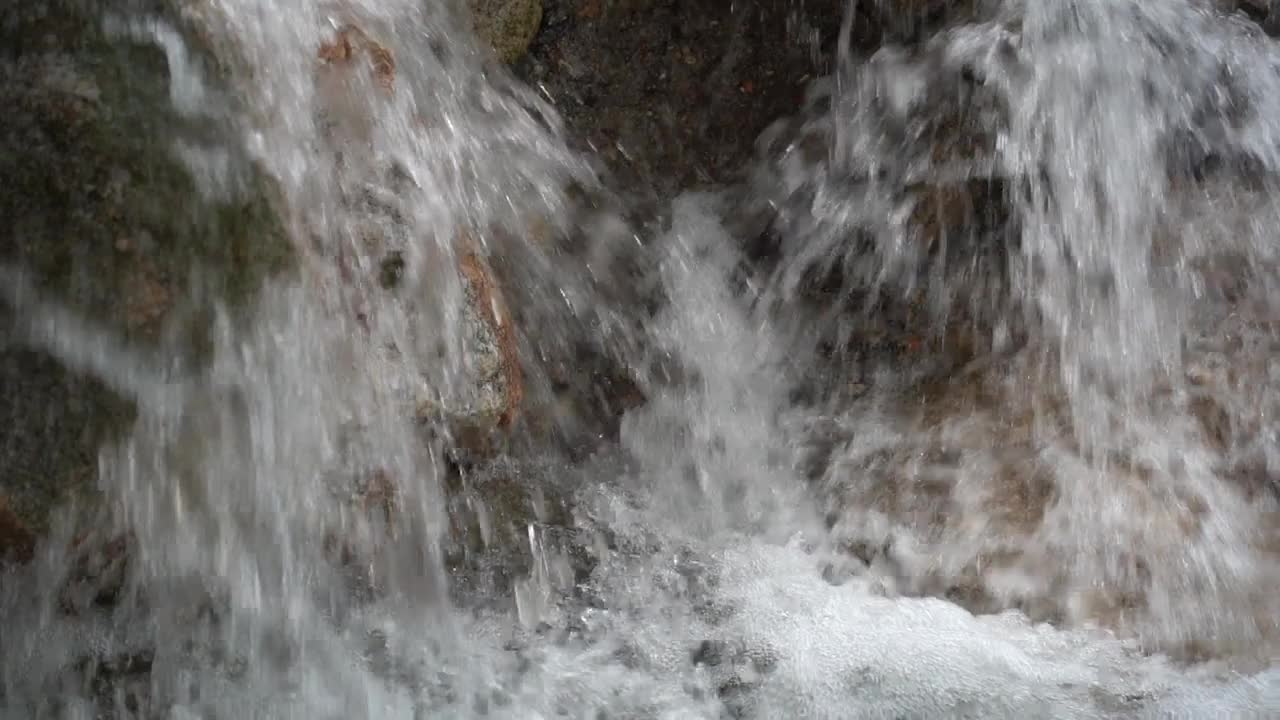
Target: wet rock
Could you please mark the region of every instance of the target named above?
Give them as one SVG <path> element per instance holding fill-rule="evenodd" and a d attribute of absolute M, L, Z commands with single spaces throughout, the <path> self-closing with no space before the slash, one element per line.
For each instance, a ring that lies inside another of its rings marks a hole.
<path fill-rule="evenodd" d="M 727 650 L 723 643 L 710 640 L 704 640 L 699 645 L 691 654 L 691 662 L 695 665 L 719 666 L 724 660 Z"/>
<path fill-rule="evenodd" d="M 1221 453 L 1228 450 L 1232 441 L 1231 424 L 1231 418 L 1227 411 L 1216 398 L 1206 393 L 1192 398 L 1188 406 L 1190 412 L 1200 425 L 1205 437 L 1213 448 Z"/>
<path fill-rule="evenodd" d="M 130 536 L 121 536 L 105 539 L 98 533 L 91 532 L 73 540 L 68 552 L 73 561 L 59 596 L 59 609 L 67 615 L 78 615 L 93 607 L 111 607 L 119 599 L 125 583 L 129 557 Z"/>
<path fill-rule="evenodd" d="M 950 26 L 972 20 L 979 10 L 979 3 L 974 0 L 882 0 L 878 2 L 857 3 L 854 7 L 854 15 L 851 27 L 852 41 L 856 46 L 869 47 L 878 47 L 888 43 L 916 42 L 925 38 L 931 33 L 945 26 Z"/>
<path fill-rule="evenodd" d="M 477 33 L 482 40 L 492 47 L 499 59 L 505 63 L 513 63 L 521 58 L 526 52 L 538 31 L 543 17 L 543 8 L 541 0 L 468 0 Z"/>
<path fill-rule="evenodd" d="M 155 655 L 149 651 L 122 653 L 106 657 L 86 657 L 77 661 L 71 669 L 74 677 L 79 681 L 101 708 L 116 708 L 121 715 L 113 713 L 101 715 L 102 717 L 143 716 L 159 711 L 151 705 L 152 685 L 151 674 Z"/>
<path fill-rule="evenodd" d="M 9 507 L 6 499 L 0 495 L 0 565 L 8 561 L 23 563 L 30 559 L 34 550 L 35 535 Z"/>
<path fill-rule="evenodd" d="M 450 442 L 461 450 L 483 455 L 488 452 L 492 433 L 511 427 L 520 411 L 524 395 L 523 378 L 515 331 L 501 287 L 473 235 L 462 231 L 455 238 L 458 270 L 464 289 L 463 327 L 473 372 L 459 407 L 441 408 L 433 396 L 419 399 L 417 416 L 420 420 L 445 422 L 451 433 Z M 330 140 L 347 151 L 359 146 L 349 141 L 374 119 L 371 112 L 378 98 L 361 96 L 363 89 L 349 72 L 365 63 L 381 92 L 395 93 L 396 60 L 385 46 L 356 26 L 346 26 L 317 50 L 324 67 L 317 80 L 323 88 L 326 112 L 333 121 Z M 405 229 L 393 210 L 355 197 L 350 204 L 368 209 L 371 216 L 362 241 L 382 257 L 369 277 L 357 277 L 354 263 L 345 259 L 348 248 L 339 248 L 340 274 L 369 311 L 379 304 L 371 296 L 397 293 L 404 269 L 403 244 L 414 240 L 402 237 Z M 359 318 L 367 329 L 371 318 Z"/>
<path fill-rule="evenodd" d="M 728 3 L 712 0 L 689 2 L 617 2 L 588 0 L 545 0 L 545 26 L 515 70 L 529 83 L 543 87 L 581 145 L 601 156 L 623 189 L 666 196 L 690 187 L 733 179 L 742 171 L 760 132 L 777 117 L 793 111 L 808 82 L 822 72 L 817 50 L 833 48 L 844 3 L 828 0 L 802 6 L 792 3 Z"/>
<path fill-rule="evenodd" d="M 380 44 L 356 26 L 348 25 L 341 28 L 332 40 L 321 45 L 317 53 L 320 60 L 327 66 L 340 69 L 347 68 L 358 62 L 367 62 L 374 76 L 381 87 L 387 90 L 393 89 L 396 68 L 394 58 L 386 47 Z"/>
<path fill-rule="evenodd" d="M 1239 428 L 1251 424 L 1245 399 L 1259 394 L 1231 389 L 1231 379 L 1204 364 L 1191 370 L 1188 391 L 1168 399 L 1162 432 L 1174 433 L 1190 462 L 1147 455 L 1141 440 L 1118 440 L 1086 468 L 1065 392 L 1058 381 L 1034 370 L 1043 356 L 1032 348 L 987 367 L 918 385 L 905 393 L 902 412 L 914 419 L 896 429 L 895 412 L 871 420 L 874 432 L 890 434 L 883 444 L 865 442 L 871 427 L 851 428 L 854 439 L 828 463 L 825 492 L 833 493 L 829 524 L 849 555 L 866 556 L 855 549 L 892 539 L 893 545 L 871 564 L 868 575 L 886 574 L 903 594 L 945 597 L 978 614 L 1017 609 L 1033 620 L 1073 626 L 1092 622 L 1139 638 L 1146 647 L 1189 659 L 1181 631 L 1202 609 L 1252 600 L 1264 583 L 1225 569 L 1243 551 L 1212 546 L 1213 528 L 1229 516 L 1242 527 L 1255 527 L 1255 508 L 1273 504 L 1273 477 L 1262 457 L 1239 453 L 1252 442 Z M 1236 647 L 1258 630 L 1250 615 L 1237 615 L 1225 620 L 1219 648 Z M 1228 590 L 1209 592 L 1189 590 L 1180 568 L 1199 552 L 1215 558 L 1200 570 L 1202 581 Z M 1124 538 L 1118 543 L 1089 542 L 1066 550 L 1059 544 L 1062 537 L 1109 537 L 1112 532 Z M 1261 547 L 1244 553 L 1255 567 L 1274 567 L 1274 549 Z M 1124 518 L 1105 518 L 1106 507 L 1120 507 L 1144 522 L 1130 526 Z M 1225 460 L 1206 484 L 1205 465 L 1188 472 L 1192 462 L 1213 463 L 1220 456 Z M 1245 532 L 1261 543 L 1275 536 L 1265 523 Z M 1239 387 L 1262 387 L 1263 370 Z M 1045 457 L 1046 446 L 1063 455 Z"/>
<path fill-rule="evenodd" d="M 129 344 L 163 350 L 186 363 L 201 363 L 209 319 L 209 299 L 222 298 L 234 305 L 247 301 L 263 278 L 288 266 L 290 251 L 272 204 L 271 186 L 236 149 L 210 142 L 210 128 L 176 114 L 169 93 L 169 71 L 163 51 L 142 41 L 109 36 L 96 5 L 57 0 L 23 5 L 0 24 L 0 104 L 7 110 L 0 136 L 0 265 L 24 271 L 43 296 L 106 328 Z M 35 318 L 0 303 L 0 363 L 0 496 L 6 499 L 8 515 L 36 537 L 43 533 L 57 507 L 94 495 L 97 447 L 127 431 L 134 415 L 128 401 L 44 354 L 23 347 L 24 331 Z M 243 178 L 232 192 L 203 195 L 193 170 L 175 149 L 184 144 L 220 153 Z"/>
<path fill-rule="evenodd" d="M 417 403 L 417 419 L 428 426 L 443 424 L 448 433 L 448 445 L 455 460 L 466 462 L 492 456 L 504 433 L 512 428 L 524 409 L 524 372 L 519 353 L 515 326 L 503 293 L 488 263 L 472 248 L 460 255 L 458 264 L 465 294 L 462 328 L 471 362 L 459 402 L 446 409 L 441 407 L 434 395 L 424 395 Z"/>
<path fill-rule="evenodd" d="M 1238 12 L 1259 24 L 1267 34 L 1274 36 L 1280 33 L 1280 4 L 1272 0 L 1218 0 L 1217 7 L 1226 12 Z"/>
<path fill-rule="evenodd" d="M 524 392 L 522 372 L 512 320 L 504 298 L 492 272 L 479 254 L 473 249 L 468 249 L 462 257 L 460 267 L 465 280 L 467 299 L 467 325 L 470 336 L 474 339 L 479 359 L 478 398 L 474 413 L 480 420 L 499 428 L 511 426 L 520 410 Z"/>
<path fill-rule="evenodd" d="M 574 531 L 569 492 L 566 487 L 545 468 L 501 459 L 471 469 L 461 468 L 447 480 L 445 490 L 449 510 L 450 530 L 445 549 L 447 563 L 457 582 L 456 592 L 474 599 L 501 597 L 511 590 L 515 584 L 535 575 L 540 563 L 553 562 L 559 580 L 569 585 L 582 577 L 593 560 L 586 546 L 590 541 L 589 533 Z"/>
<path fill-rule="evenodd" d="M 94 380 L 67 369 L 48 356 L 21 348 L 0 349 L 0 478 L 0 500 L 6 508 L 0 510 L 0 532 L 0 555 L 5 554 L 5 546 L 16 549 L 18 557 L 29 557 L 32 542 L 48 529 L 55 511 L 78 500 L 87 500 L 94 494 L 98 446 L 117 437 L 129 427 L 134 417 L 131 405 Z"/>
<path fill-rule="evenodd" d="M 189 284 L 192 265 L 216 273 L 226 289 L 248 290 L 271 268 L 279 269 L 288 253 L 264 187 L 252 186 L 224 202 L 204 200 L 191 173 L 174 151 L 173 140 L 185 139 L 169 101 L 167 68 L 159 49 L 93 34 L 86 38 L 57 38 L 73 48 L 15 57 L 0 65 L 0 94 L 13 112 L 6 123 L 4 173 L 11 181 L 0 194 L 0 215 L 9 220 L 0 253 L 6 261 L 31 271 L 40 285 L 131 339 L 154 340 L 159 322 L 175 307 Z M 107 297 L 125 297 L 125 303 L 104 302 Z"/>

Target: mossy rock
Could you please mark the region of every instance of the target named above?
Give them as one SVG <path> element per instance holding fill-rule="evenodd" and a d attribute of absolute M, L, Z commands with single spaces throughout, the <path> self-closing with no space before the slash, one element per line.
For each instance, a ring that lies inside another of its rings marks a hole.
<path fill-rule="evenodd" d="M 106 37 L 98 10 L 84 2 L 35 3 L 0 23 L 0 99 L 7 112 L 0 132 L 0 265 L 24 270 L 42 294 L 113 333 L 128 345 L 184 356 L 190 365 L 200 363 L 207 345 L 210 299 L 224 300 L 234 307 L 247 303 L 265 278 L 291 266 L 291 249 L 279 219 L 270 182 L 232 147 L 218 143 L 218 130 L 177 116 L 170 103 L 168 67 L 160 49 Z M 12 344 L 0 346 L 0 379 L 4 396 L 0 438 L 0 497 L 25 528 L 39 534 L 58 505 L 95 487 L 97 447 L 129 431 L 135 413 L 128 400 L 37 351 Z M 224 151 L 244 168 L 245 186 L 222 198 L 205 195 L 173 150 L 176 138 Z M 18 315 L 0 302 L 0 329 L 10 338 Z"/>
<path fill-rule="evenodd" d="M 44 290 L 133 339 L 143 339 L 156 327 L 157 314 L 136 306 L 149 285 L 162 285 L 151 294 L 176 302 L 190 286 L 197 270 L 232 301 L 244 300 L 266 275 L 288 266 L 289 247 L 270 200 L 272 193 L 265 178 L 257 177 L 233 199 L 214 201 L 203 198 L 194 180 L 173 154 L 170 142 L 180 132 L 193 135 L 201 129 L 188 127 L 170 111 L 164 57 L 157 49 L 139 46 L 112 46 L 104 41 L 73 52 L 48 52 L 22 57 L 11 63 L 0 87 L 0 97 L 11 112 L 0 162 L 0 172 L 12 180 L 0 193 L 0 216 L 8 220 L 0 240 L 0 259 L 26 268 Z"/>
<path fill-rule="evenodd" d="M 99 383 L 63 367 L 46 355 L 17 348 L 0 352 L 0 390 L 5 398 L 0 415 L 0 468 L 0 498 L 25 531 L 38 536 L 48 529 L 51 512 L 73 498 L 88 498 L 94 490 L 98 447 L 132 424 L 135 409 Z"/>
<path fill-rule="evenodd" d="M 541 0 L 468 0 L 477 33 L 481 39 L 492 47 L 501 61 L 510 64 L 518 60 L 525 54 L 538 31 L 543 17 L 543 8 Z"/>

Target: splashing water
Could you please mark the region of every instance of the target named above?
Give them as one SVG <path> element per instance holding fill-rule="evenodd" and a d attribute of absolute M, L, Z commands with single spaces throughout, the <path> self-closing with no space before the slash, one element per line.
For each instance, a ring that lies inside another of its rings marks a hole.
<path fill-rule="evenodd" d="M 664 230 L 644 239 L 619 215 L 584 219 L 574 193 L 604 193 L 593 162 L 571 151 L 554 112 L 481 54 L 452 4 L 219 0 L 194 6 L 175 24 L 140 14 L 106 18 L 111 35 L 165 48 L 177 112 L 208 115 L 273 178 L 301 268 L 264 288 L 250 312 L 219 311 L 207 363 L 183 363 L 126 346 L 45 298 L 21 269 L 6 269 L 0 283 L 32 344 L 100 378 L 139 406 L 132 435 L 101 453 L 100 484 L 111 504 L 104 526 L 130 534 L 121 587 L 106 609 L 67 589 L 74 524 L 69 517 L 1 590 L 0 714 L 6 717 L 663 717 L 1203 717 L 1280 708 L 1275 661 L 1280 583 L 1273 456 L 1274 241 L 1280 53 L 1252 28 L 1190 1 L 1089 0 L 993 3 L 981 20 L 865 60 L 844 49 L 834 76 L 815 82 L 805 107 L 767 132 L 746 202 L 723 190 L 677 197 Z M 584 339 L 633 375 L 646 398 L 589 452 L 568 452 L 527 425 L 498 461 L 458 468 L 449 417 L 488 406 L 468 308 L 476 293 L 457 269 L 471 253 L 504 280 L 532 390 Z M 960 363 L 868 349 L 865 319 L 910 306 L 926 317 L 919 331 L 946 346 L 958 328 L 976 348 Z M 759 205 L 770 209 L 772 249 L 756 258 L 729 228 Z M 183 144 L 174 147 L 209 193 L 226 192 L 238 175 Z M 930 224 L 959 195 L 983 191 L 994 211 L 977 222 Z M 226 63 L 226 99 L 188 44 L 197 36 Z M 586 260 L 531 232 L 540 223 L 589 245 Z M 402 262 L 394 293 L 374 281 L 390 253 Z M 610 264 L 636 258 L 645 271 L 624 288 Z M 508 494 L 533 508 L 530 519 L 506 528 Z M 971 140 L 939 152 L 945 133 Z M 456 537 L 471 522 L 480 547 Z"/>

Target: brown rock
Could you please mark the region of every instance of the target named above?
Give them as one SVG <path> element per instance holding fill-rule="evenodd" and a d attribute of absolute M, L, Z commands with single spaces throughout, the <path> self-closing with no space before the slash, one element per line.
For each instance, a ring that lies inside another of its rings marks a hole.
<path fill-rule="evenodd" d="M 68 551 L 73 560 L 72 567 L 59 594 L 59 609 L 67 615 L 78 615 L 92 606 L 112 606 L 119 597 L 125 582 L 125 575 L 128 565 L 131 537 L 127 535 L 104 538 L 97 533 L 85 533 L 74 539 Z"/>
<path fill-rule="evenodd" d="M 322 547 L 327 560 L 344 573 L 353 590 L 366 595 L 376 594 L 382 589 L 383 579 L 378 572 L 378 562 L 387 543 L 396 539 L 399 523 L 399 490 L 391 475 L 384 468 L 376 468 L 362 478 L 357 478 L 354 491 L 344 502 L 346 521 L 326 532 L 322 540 Z"/>
<path fill-rule="evenodd" d="M 347 25 L 338 31 L 337 36 L 331 41 L 322 45 L 317 55 L 325 65 L 336 66 L 348 66 L 355 60 L 357 55 L 366 54 L 370 69 L 381 87 L 389 91 L 393 89 L 396 68 L 393 56 L 384 46 L 371 39 L 366 33 L 352 25 Z"/>
<path fill-rule="evenodd" d="M 458 237 L 459 251 L 458 270 L 463 279 L 467 298 L 465 321 L 468 339 L 480 360 L 477 364 L 479 376 L 474 379 L 476 395 L 475 404 L 464 411 L 466 418 L 454 418 L 456 439 L 467 445 L 480 445 L 479 439 L 492 430 L 509 427 L 517 417 L 523 397 L 523 378 L 518 355 L 515 331 L 501 291 L 475 240 L 465 233 Z M 384 46 L 355 26 L 347 26 L 319 49 L 318 56 L 327 72 L 320 80 L 343 80 L 332 73 L 348 72 L 357 61 L 366 60 L 379 86 L 388 93 L 394 91 L 396 61 Z M 376 283 L 356 278 L 340 251 L 343 281 L 364 287 L 360 292 L 375 292 L 395 288 L 402 265 L 392 256 L 382 263 Z M 347 104 L 343 111 L 352 128 L 369 121 L 368 100 L 352 97 L 348 86 L 338 100 Z M 544 231 L 536 218 L 531 224 L 531 232 L 536 235 Z M 372 237 L 367 240 L 377 248 L 385 245 L 380 238 Z M 432 414 L 428 408 L 421 414 Z"/>
<path fill-rule="evenodd" d="M 497 370 L 501 377 L 497 378 L 504 388 L 500 406 L 497 410 L 497 427 L 508 427 L 517 418 L 524 393 L 523 378 L 514 328 L 502 294 L 485 262 L 477 252 L 474 242 L 466 241 L 468 247 L 460 261 L 460 268 L 472 297 L 469 304 L 478 311 L 492 333 L 497 346 Z"/>
<path fill-rule="evenodd" d="M 1189 404 L 1189 410 L 1199 423 L 1206 438 L 1214 449 L 1220 452 L 1226 451 L 1232 442 L 1231 423 L 1231 417 L 1223 407 L 1212 397 L 1208 395 L 1199 395 L 1191 400 Z"/>
<path fill-rule="evenodd" d="M 35 536 L 21 521 L 13 511 L 9 509 L 7 500 L 0 495 L 0 565 L 7 561 L 14 561 L 20 563 L 26 563 L 32 557 L 35 545 Z"/>
<path fill-rule="evenodd" d="M 133 275 L 134 279 L 128 288 L 126 300 L 126 325 L 131 330 L 139 330 L 149 333 L 155 332 L 170 308 L 174 298 L 170 288 L 158 278 L 154 267 L 147 263 L 137 269 Z"/>

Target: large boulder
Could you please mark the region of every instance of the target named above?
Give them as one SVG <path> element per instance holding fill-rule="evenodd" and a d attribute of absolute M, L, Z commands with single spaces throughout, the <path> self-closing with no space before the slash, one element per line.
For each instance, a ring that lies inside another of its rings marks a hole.
<path fill-rule="evenodd" d="M 505 63 L 512 63 L 520 59 L 526 52 L 538 31 L 543 17 L 542 0 L 469 0 L 476 33 L 480 39 L 492 47 L 499 59 Z"/>
<path fill-rule="evenodd" d="M 0 192 L 0 269 L 7 268 L 0 303 L 0 333 L 17 341 L 0 345 L 0 385 L 4 391 L 0 445 L 0 556 L 26 558 L 59 509 L 72 504 L 94 508 L 99 447 L 129 433 L 135 413 L 131 400 L 103 381 L 24 340 L 38 318 L 10 280 L 19 276 L 39 295 L 102 330 L 125 347 L 143 350 L 194 369 L 208 356 L 212 308 L 217 302 L 245 309 L 266 277 L 295 267 L 299 249 L 286 229 L 287 211 L 269 174 L 226 137 L 224 129 L 175 107 L 175 95 L 190 78 L 171 76 L 175 59 L 205 69 L 209 84 L 224 83 L 244 61 L 231 39 L 220 36 L 211 19 L 191 12 L 173 22 L 188 35 L 186 47 L 165 50 L 135 27 L 113 27 L 100 11 L 70 0 L 26 6 L 0 25 L 0 100 L 8 110 L 0 140 L 0 173 L 8 180 Z M 466 407 L 452 409 L 456 443 L 483 437 L 514 422 L 523 390 L 513 331 L 498 284 L 475 245 L 460 241 L 458 275 L 467 295 L 463 323 L 476 377 Z M 373 39 L 349 27 L 317 49 L 319 82 L 356 62 L 370 62 L 379 81 L 391 91 L 395 73 L 394 58 Z M 392 251 L 373 277 L 350 279 L 364 291 L 392 291 L 398 271 Z M 218 171 L 220 162 L 231 177 L 198 176 Z"/>
<path fill-rule="evenodd" d="M 210 293 L 235 303 L 245 301 L 265 276 L 286 266 L 290 251 L 271 203 L 270 182 L 239 159 L 230 159 L 250 172 L 242 192 L 203 194 L 183 151 L 199 152 L 208 131 L 176 116 L 171 103 L 169 70 L 164 53 L 157 47 L 109 36 L 101 16 L 81 3 L 60 1 L 16 4 L 0 26 L 0 101 L 6 109 L 0 144 L 0 265 L 23 272 L 42 295 L 103 327 L 127 343 L 186 357 L 185 362 L 198 363 L 209 317 L 195 297 Z M 49 525 L 53 510 L 75 497 L 90 498 L 94 492 L 98 446 L 128 430 L 133 414 L 130 402 L 82 372 L 20 342 L 30 324 L 27 310 L 10 305 L 16 288 L 8 274 L 0 307 L 0 334 L 15 341 L 0 345 L 0 382 L 4 399 L 0 418 L 0 546 L 24 548 Z M 214 144 L 208 157 L 233 156 L 235 149 Z"/>

